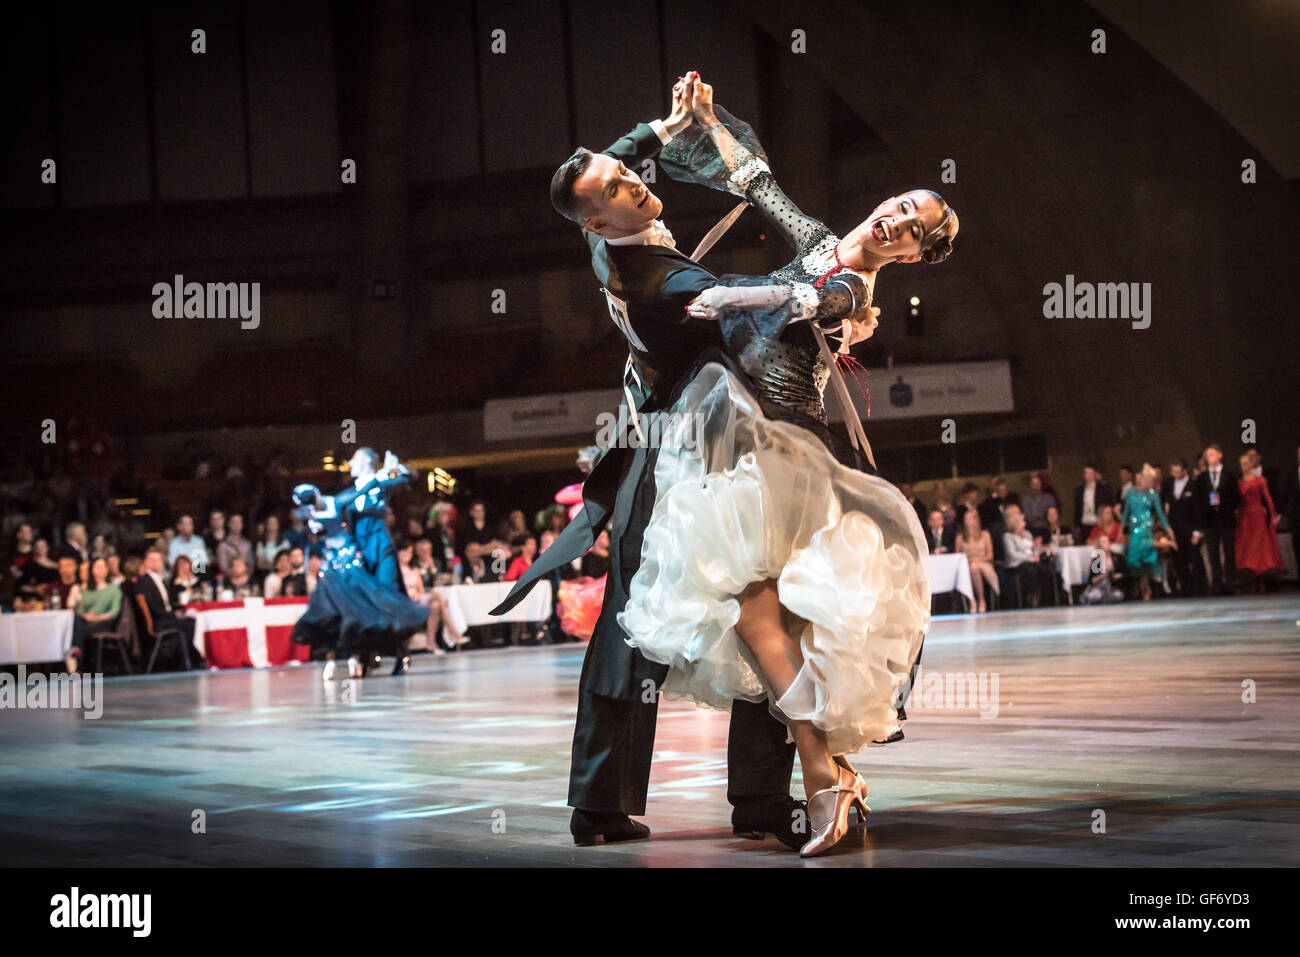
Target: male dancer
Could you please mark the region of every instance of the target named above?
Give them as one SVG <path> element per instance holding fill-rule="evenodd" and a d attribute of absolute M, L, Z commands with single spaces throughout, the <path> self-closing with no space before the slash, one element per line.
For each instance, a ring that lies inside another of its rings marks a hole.
<path fill-rule="evenodd" d="M 493 613 L 513 607 L 537 579 L 586 551 L 607 521 L 610 526 L 611 564 L 602 611 L 590 641 L 581 676 L 568 801 L 575 808 L 570 828 L 578 845 L 645 838 L 650 830 L 629 816 L 644 814 L 658 703 L 656 692 L 668 670 L 629 647 L 615 617 L 626 605 L 628 589 L 640 559 L 643 532 L 654 503 L 653 472 L 657 449 L 615 442 L 583 485 L 584 507 Z M 665 120 L 640 125 L 599 155 L 580 148 L 558 168 L 551 185 L 551 202 L 560 213 L 583 228 L 592 252 L 593 269 L 607 292 L 611 315 L 628 341 L 631 353 L 625 391 L 635 404 L 629 410 L 642 422 L 671 405 L 674 389 L 702 356 L 722 349 L 717 324 L 687 315 L 686 305 L 717 282 L 714 275 L 676 249 L 671 234 L 658 218 L 664 207 L 633 170 L 692 122 L 696 72 L 674 86 L 672 111 Z M 728 790 L 734 834 L 759 839 L 770 832 L 796 850 L 807 838 L 802 804 L 789 795 L 794 752 L 784 725 L 771 716 L 766 704 L 734 701 L 728 743 Z M 843 319 L 822 309 L 817 318 Z"/>

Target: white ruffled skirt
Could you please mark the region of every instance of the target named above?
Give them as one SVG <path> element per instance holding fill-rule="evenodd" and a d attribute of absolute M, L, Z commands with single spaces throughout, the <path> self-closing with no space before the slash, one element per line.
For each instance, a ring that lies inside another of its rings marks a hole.
<path fill-rule="evenodd" d="M 843 465 L 814 433 L 797 425 L 767 418 L 746 386 L 721 364 L 707 363 L 656 427 L 660 449 L 654 473 L 656 498 L 626 606 L 617 618 L 630 643 L 649 659 L 670 666 L 663 693 L 729 712 L 733 698 L 768 702 L 779 719 L 809 721 L 826 733 L 833 754 L 854 753 L 899 728 L 895 695 L 907 679 L 930 622 L 929 557 L 920 521 L 900 492 L 887 481 Z M 766 685 L 734 628 L 741 610 L 736 597 L 749 583 L 776 578 L 781 605 L 800 618 L 803 665 L 790 689 L 777 698 Z"/>

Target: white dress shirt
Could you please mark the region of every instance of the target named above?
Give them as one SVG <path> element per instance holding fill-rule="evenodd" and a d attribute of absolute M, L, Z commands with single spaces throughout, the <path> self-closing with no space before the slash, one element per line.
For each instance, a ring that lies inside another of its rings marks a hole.
<path fill-rule="evenodd" d="M 1095 525 L 1097 522 L 1097 516 L 1095 503 L 1096 497 L 1096 483 L 1084 486 L 1082 501 L 1082 516 L 1080 520 L 1080 525 Z"/>
<path fill-rule="evenodd" d="M 149 570 L 148 574 L 160 591 L 164 605 L 167 611 L 172 611 L 172 607 L 170 601 L 168 593 L 168 589 L 161 575 Z"/>

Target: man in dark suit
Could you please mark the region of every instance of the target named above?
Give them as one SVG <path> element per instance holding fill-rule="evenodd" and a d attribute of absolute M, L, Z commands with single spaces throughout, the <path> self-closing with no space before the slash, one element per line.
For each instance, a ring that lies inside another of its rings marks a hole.
<path fill-rule="evenodd" d="M 1102 479 L 1099 471 L 1092 465 L 1086 465 L 1083 471 L 1083 481 L 1074 491 L 1074 525 L 1081 530 L 1081 541 L 1086 542 L 1097 523 L 1101 508 L 1106 505 L 1116 505 L 1114 490 Z"/>
<path fill-rule="evenodd" d="M 644 814 L 653 746 L 658 695 L 668 667 L 649 661 L 628 645 L 615 617 L 626 604 L 631 581 L 640 561 L 643 534 L 654 505 L 653 473 L 657 449 L 635 440 L 635 431 L 609 446 L 583 485 L 583 509 L 521 578 L 494 614 L 508 609 L 552 569 L 581 555 L 608 522 L 611 541 L 610 566 L 603 606 L 588 647 L 581 676 L 568 801 L 575 808 L 570 828 L 578 844 L 647 837 L 649 829 L 629 816 Z M 686 305 L 717 283 L 716 277 L 677 249 L 671 234 L 659 220 L 663 205 L 633 171 L 692 121 L 692 99 L 696 73 L 674 87 L 673 112 L 664 120 L 640 125 L 600 154 L 580 148 L 556 171 L 551 188 L 552 203 L 560 213 L 583 228 L 613 321 L 627 339 L 631 354 L 625 376 L 625 414 L 642 424 L 667 408 L 692 367 L 706 355 L 726 362 L 717 323 L 688 315 Z M 734 701 L 728 744 L 729 797 L 735 834 L 754 838 L 771 832 L 793 849 L 807 840 L 803 809 L 789 794 L 794 752 L 784 725 L 771 716 L 766 703 Z"/>
<path fill-rule="evenodd" d="M 943 554 L 952 552 L 955 529 L 949 529 L 945 527 L 943 512 L 938 509 L 932 509 L 926 519 L 925 523 L 927 544 L 930 554 Z"/>
<path fill-rule="evenodd" d="M 148 610 L 150 628 L 146 628 L 146 622 L 140 621 L 140 632 L 142 637 L 150 630 L 156 635 L 162 626 L 177 627 L 182 631 L 187 650 L 192 649 L 196 623 L 194 618 L 177 615 L 171 603 L 163 576 L 164 556 L 161 550 L 151 548 L 145 555 L 142 572 L 132 586 L 134 594 L 143 596 Z M 192 658 L 195 652 L 189 651 Z"/>
<path fill-rule="evenodd" d="M 1213 442 L 1204 451 L 1207 469 L 1196 478 L 1195 490 L 1196 512 L 1196 531 L 1193 536 L 1194 546 L 1204 539 L 1208 548 L 1212 590 L 1220 594 L 1232 594 L 1235 589 L 1235 536 L 1236 510 L 1241 498 L 1237 475 L 1223 465 L 1221 447 Z"/>
<path fill-rule="evenodd" d="M 1170 474 L 1164 481 L 1161 492 L 1162 503 L 1174 532 L 1177 548 L 1172 557 L 1181 590 L 1184 596 L 1199 596 L 1205 592 L 1204 569 L 1199 550 L 1193 543 L 1197 522 L 1197 501 L 1194 481 L 1187 470 L 1185 461 L 1177 460 L 1170 463 Z"/>

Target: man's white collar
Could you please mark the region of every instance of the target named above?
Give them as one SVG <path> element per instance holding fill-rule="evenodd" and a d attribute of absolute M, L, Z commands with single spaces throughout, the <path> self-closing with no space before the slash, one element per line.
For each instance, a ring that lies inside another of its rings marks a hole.
<path fill-rule="evenodd" d="M 671 233 L 660 220 L 654 220 L 644 229 L 629 236 L 606 240 L 607 244 L 624 246 L 643 245 L 660 245 L 676 247 Z"/>

